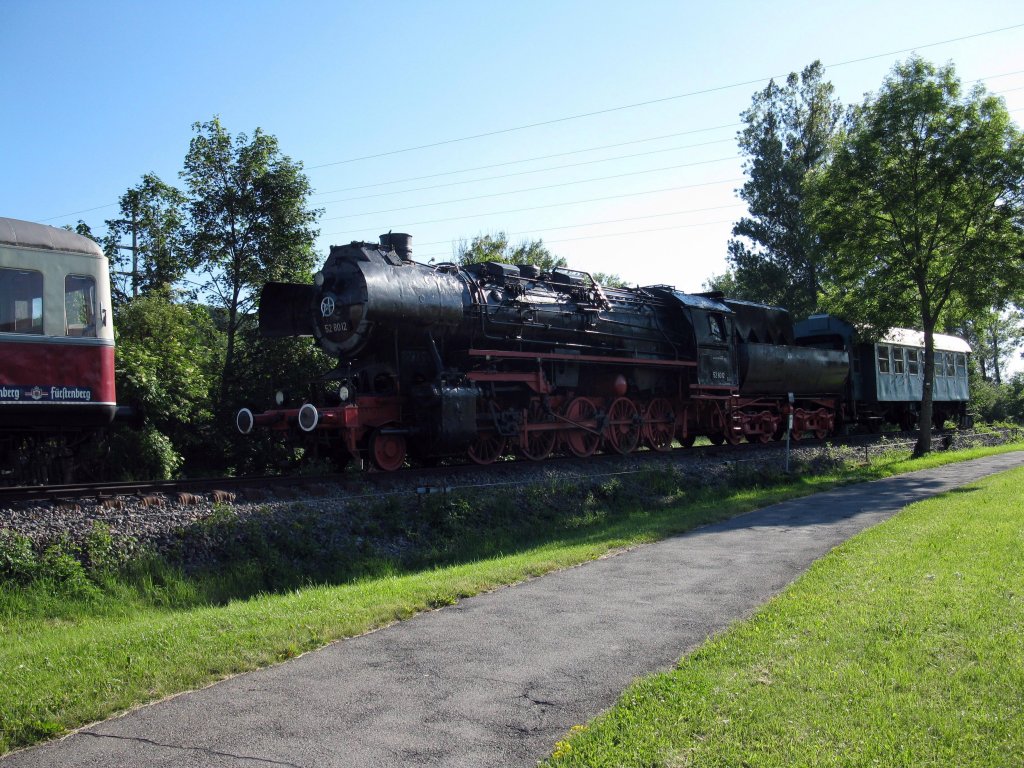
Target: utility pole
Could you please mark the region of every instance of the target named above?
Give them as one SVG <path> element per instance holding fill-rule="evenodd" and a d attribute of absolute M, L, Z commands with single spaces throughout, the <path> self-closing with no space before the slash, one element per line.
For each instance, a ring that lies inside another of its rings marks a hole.
<path fill-rule="evenodd" d="M 139 291 L 138 246 L 137 242 L 138 232 L 138 227 L 136 207 L 133 200 L 132 209 L 131 229 L 132 241 L 131 246 L 119 244 L 115 247 L 119 250 L 130 250 L 132 253 L 132 268 L 130 272 L 117 272 L 114 274 L 131 275 L 132 295 L 133 299 L 137 298 Z M 112 223 L 121 224 L 128 224 L 129 222 L 125 220 L 119 220 Z"/>

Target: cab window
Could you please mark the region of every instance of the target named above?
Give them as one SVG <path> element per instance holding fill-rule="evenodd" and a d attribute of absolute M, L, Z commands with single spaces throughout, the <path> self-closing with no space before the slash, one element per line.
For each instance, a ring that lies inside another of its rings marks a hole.
<path fill-rule="evenodd" d="M 726 326 L 722 315 L 711 312 L 703 312 L 699 314 L 695 313 L 694 322 L 694 329 L 697 336 L 698 343 L 709 344 L 723 344 L 727 341 Z"/>
<path fill-rule="evenodd" d="M 708 314 L 708 332 L 709 338 L 715 341 L 720 342 L 724 341 L 724 330 L 722 324 L 722 320 L 718 315 L 712 314 Z"/>
<path fill-rule="evenodd" d="M 96 337 L 95 315 L 96 299 L 95 281 L 92 277 L 84 276 L 68 275 L 65 279 L 65 301 L 66 335 L 78 337 Z"/>
<path fill-rule="evenodd" d="M 0 268 L 0 332 L 38 334 L 43 334 L 43 274 L 35 271 Z"/>

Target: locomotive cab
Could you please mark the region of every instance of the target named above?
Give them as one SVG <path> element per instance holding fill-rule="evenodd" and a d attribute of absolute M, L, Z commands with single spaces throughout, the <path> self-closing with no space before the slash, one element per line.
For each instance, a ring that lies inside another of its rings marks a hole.
<path fill-rule="evenodd" d="M 690 349 L 680 351 L 683 355 L 695 357 L 697 364 L 694 385 L 703 389 L 730 391 L 738 388 L 739 380 L 734 341 L 735 312 L 719 299 L 721 294 L 688 294 L 662 287 L 653 287 L 645 289 L 669 298 L 676 311 L 674 315 L 674 324 L 683 331 L 682 335 L 690 339 Z"/>

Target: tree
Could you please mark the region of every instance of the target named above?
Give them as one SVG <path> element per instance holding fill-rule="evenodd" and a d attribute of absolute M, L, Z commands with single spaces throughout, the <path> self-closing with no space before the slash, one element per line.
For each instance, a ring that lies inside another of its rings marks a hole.
<path fill-rule="evenodd" d="M 739 146 L 746 158 L 744 168 L 748 178 L 738 194 L 747 203 L 750 215 L 735 223 L 727 249 L 733 277 L 731 285 L 735 297 L 785 306 L 800 318 L 816 310 L 819 296 L 821 248 L 813 228 L 806 219 L 802 206 L 805 195 L 804 183 L 808 174 L 828 160 L 831 139 L 841 118 L 842 106 L 833 97 L 834 88 L 823 79 L 823 66 L 816 60 L 799 74 L 791 73 L 782 87 L 771 80 L 766 88 L 754 95 L 751 107 L 740 115 L 747 126 L 738 134 Z"/>
<path fill-rule="evenodd" d="M 125 279 L 120 280 L 122 300 L 148 294 L 157 291 L 166 293 L 197 264 L 187 245 L 186 197 L 179 189 L 165 183 L 154 174 L 145 174 L 139 184 L 125 192 L 119 200 L 121 218 L 107 221 L 108 233 L 104 245 L 116 273 Z M 133 245 L 127 247 L 122 243 L 128 237 Z"/>
<path fill-rule="evenodd" d="M 95 236 L 90 226 L 84 221 L 80 219 L 75 226 L 67 225 L 63 225 L 63 229 L 70 231 L 88 238 L 100 244 L 100 239 Z"/>
<path fill-rule="evenodd" d="M 972 348 L 974 361 L 982 380 L 991 381 L 998 385 L 1004 383 L 1004 372 L 1010 360 L 1017 352 L 1024 340 L 1024 313 L 1019 309 L 1012 306 L 1006 309 L 992 308 L 986 311 L 974 313 L 955 322 L 952 326 L 953 331 L 968 341 Z"/>
<path fill-rule="evenodd" d="M 934 369 L 934 331 L 955 303 L 974 313 L 999 305 L 1020 287 L 1024 271 L 1024 139 L 1011 122 L 1002 99 L 987 94 L 980 85 L 964 96 L 952 65 L 939 68 L 917 57 L 896 65 L 876 97 L 868 96 L 849 118 L 830 166 L 815 174 L 809 210 L 827 248 L 825 261 L 830 283 L 827 300 L 832 310 L 881 333 L 896 325 L 913 325 L 922 329 L 925 337 L 924 395 L 920 412 L 921 430 L 915 453 L 920 455 L 930 450 Z"/>
<path fill-rule="evenodd" d="M 236 336 L 247 315 L 252 311 L 263 284 L 272 281 L 308 282 L 315 260 L 313 245 L 317 232 L 313 227 L 320 212 L 306 207 L 311 188 L 300 164 L 281 154 L 277 140 L 257 128 L 250 139 L 244 132 L 232 138 L 216 117 L 209 122 L 193 124 L 194 135 L 181 175 L 186 183 L 190 220 L 189 245 L 198 267 L 206 279 L 204 289 L 215 305 L 224 310 L 226 343 L 220 386 L 219 406 L 227 405 L 236 362 Z"/>
<path fill-rule="evenodd" d="M 117 336 L 116 378 L 119 401 L 137 408 L 145 421 L 140 430 L 120 430 L 111 435 L 108 446 L 115 458 L 107 463 L 118 467 L 124 478 L 165 477 L 177 470 L 183 462 L 207 441 L 212 418 L 211 405 L 220 365 L 220 338 L 206 309 L 195 305 L 181 305 L 158 293 L 137 298 L 118 308 L 115 325 Z"/>
<path fill-rule="evenodd" d="M 468 243 L 463 239 L 455 248 L 455 261 L 462 266 L 492 261 L 513 264 L 534 264 L 546 273 L 555 268 L 568 266 L 564 258 L 554 256 L 544 244 L 542 239 L 531 241 L 523 240 L 516 246 L 511 246 L 504 231 L 494 234 L 478 235 Z"/>
<path fill-rule="evenodd" d="M 596 283 L 604 287 L 621 288 L 628 287 L 628 283 L 616 273 L 593 272 L 591 275 Z"/>
<path fill-rule="evenodd" d="M 470 243 L 463 239 L 455 247 L 455 261 L 462 266 L 476 263 L 493 262 L 516 264 L 532 264 L 538 266 L 542 272 L 549 272 L 554 269 L 568 267 L 565 258 L 554 256 L 544 244 L 542 238 L 534 241 L 523 240 L 516 246 L 511 246 L 504 231 L 496 234 L 477 235 Z M 626 283 L 618 274 L 596 272 L 591 275 L 598 284 L 607 287 L 625 287 Z"/>
<path fill-rule="evenodd" d="M 720 292 L 726 296 L 740 298 L 746 298 L 746 292 L 741 290 L 737 282 L 736 271 L 726 271 L 724 274 L 711 276 L 703 283 L 702 288 L 704 292 Z"/>

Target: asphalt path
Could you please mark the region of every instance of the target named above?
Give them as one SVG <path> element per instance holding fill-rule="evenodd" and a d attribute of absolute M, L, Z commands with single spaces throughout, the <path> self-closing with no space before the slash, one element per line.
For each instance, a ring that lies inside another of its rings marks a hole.
<path fill-rule="evenodd" d="M 0 759 L 1 768 L 188 766 L 292 766 L 297 768 L 381 766 L 535 766 L 572 725 L 585 722 L 614 703 L 621 691 L 636 677 L 667 668 L 712 635 L 747 616 L 797 577 L 816 559 L 861 530 L 885 520 L 906 505 L 1000 471 L 1024 465 L 1024 452 L 1014 452 L 840 489 L 776 505 L 686 534 L 465 600 L 357 638 L 342 641 L 283 664 L 223 681 L 91 726 L 62 739 Z"/>

